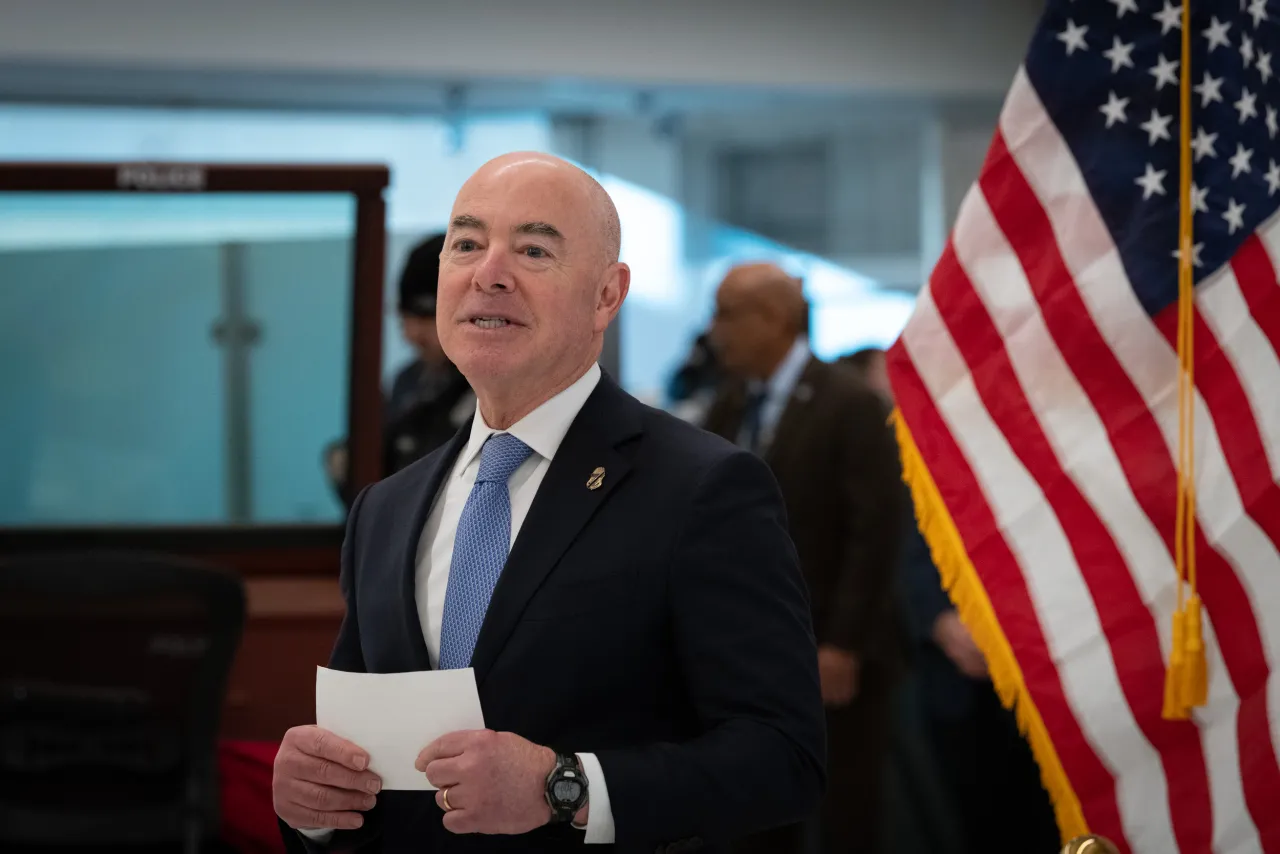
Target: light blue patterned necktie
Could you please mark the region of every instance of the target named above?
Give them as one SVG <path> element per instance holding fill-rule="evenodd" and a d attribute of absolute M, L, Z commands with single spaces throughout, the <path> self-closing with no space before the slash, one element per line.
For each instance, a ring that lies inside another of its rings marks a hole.
<path fill-rule="evenodd" d="M 519 439 L 507 432 L 490 435 L 482 449 L 478 476 L 459 519 L 449 573 L 440 638 L 439 670 L 468 668 L 495 587 L 504 567 L 510 549 L 512 520 L 508 479 L 533 451 Z"/>

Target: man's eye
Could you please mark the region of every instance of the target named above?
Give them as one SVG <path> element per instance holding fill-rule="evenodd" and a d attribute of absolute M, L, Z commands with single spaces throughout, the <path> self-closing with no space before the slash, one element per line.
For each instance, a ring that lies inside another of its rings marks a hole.
<path fill-rule="evenodd" d="M 525 249 L 525 253 L 530 257 L 535 258 L 547 258 L 545 250 L 537 246 L 530 246 Z"/>
<path fill-rule="evenodd" d="M 454 247 L 456 251 L 466 252 L 473 251 L 476 247 L 475 241 L 468 239 L 461 239 L 456 241 Z"/>

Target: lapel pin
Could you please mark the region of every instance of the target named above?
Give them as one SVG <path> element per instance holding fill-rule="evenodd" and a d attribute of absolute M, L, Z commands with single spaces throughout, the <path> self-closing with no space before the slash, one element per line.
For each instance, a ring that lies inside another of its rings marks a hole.
<path fill-rule="evenodd" d="M 588 479 L 586 483 L 588 489 L 593 491 L 599 488 L 602 484 L 605 474 L 605 469 L 602 467 L 597 467 Z"/>

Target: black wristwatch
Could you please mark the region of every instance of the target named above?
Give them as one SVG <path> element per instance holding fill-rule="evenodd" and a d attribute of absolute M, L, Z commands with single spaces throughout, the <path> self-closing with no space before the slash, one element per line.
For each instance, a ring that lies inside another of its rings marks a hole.
<path fill-rule="evenodd" d="M 557 753 L 556 765 L 547 778 L 545 793 L 546 799 L 552 810 L 552 823 L 571 823 L 576 814 L 588 801 L 588 783 L 577 755 Z"/>

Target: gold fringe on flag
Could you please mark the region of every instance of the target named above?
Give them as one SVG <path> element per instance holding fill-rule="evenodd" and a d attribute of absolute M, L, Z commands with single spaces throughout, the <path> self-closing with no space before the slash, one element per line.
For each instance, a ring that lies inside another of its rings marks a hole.
<path fill-rule="evenodd" d="M 1026 736 L 1039 766 L 1043 783 L 1051 798 L 1063 842 L 1088 833 L 1081 806 L 1041 717 L 1027 689 L 1022 672 L 1012 649 L 995 615 L 986 591 L 969 557 L 949 512 L 900 412 L 895 410 L 891 419 L 897 435 L 905 480 L 911 491 L 916 510 L 916 519 L 927 542 L 943 583 L 957 609 L 959 615 L 985 656 L 993 684 L 1003 704 L 1014 711 L 1020 731 Z"/>

